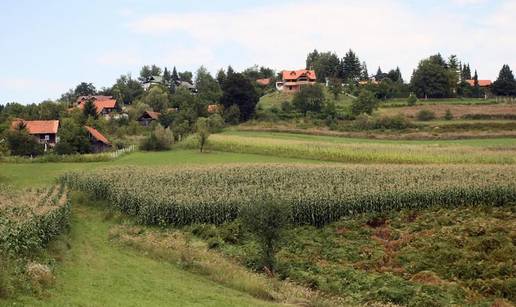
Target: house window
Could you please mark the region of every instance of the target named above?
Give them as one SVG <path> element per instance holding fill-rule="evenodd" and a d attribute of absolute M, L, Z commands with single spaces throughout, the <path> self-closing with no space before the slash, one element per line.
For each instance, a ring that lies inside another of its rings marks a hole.
<path fill-rule="evenodd" d="M 49 135 L 45 135 L 44 138 L 45 141 L 49 141 L 50 140 L 50 136 Z"/>

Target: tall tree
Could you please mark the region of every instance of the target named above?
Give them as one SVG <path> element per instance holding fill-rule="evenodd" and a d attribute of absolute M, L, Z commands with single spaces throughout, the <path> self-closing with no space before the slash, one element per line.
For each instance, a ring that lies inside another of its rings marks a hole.
<path fill-rule="evenodd" d="M 133 102 L 144 94 L 144 90 L 141 84 L 138 80 L 132 78 L 130 74 L 126 75 L 123 75 L 118 78 L 115 84 L 112 89 L 113 94 L 116 98 L 117 102 L 120 106 L 132 104 Z"/>
<path fill-rule="evenodd" d="M 80 96 L 85 96 L 94 95 L 96 94 L 96 90 L 95 86 L 91 83 L 82 82 L 75 88 L 74 92 L 75 98 L 79 97 Z"/>
<path fill-rule="evenodd" d="M 229 108 L 233 105 L 237 105 L 240 111 L 240 117 L 241 121 L 248 121 L 254 114 L 256 105 L 259 100 L 259 95 L 250 80 L 240 73 L 228 73 L 227 79 L 224 84 L 223 89 L 223 94 L 221 101 L 225 108 Z"/>
<path fill-rule="evenodd" d="M 495 95 L 502 96 L 516 96 L 516 81 L 513 73 L 508 65 L 503 65 L 499 75 L 498 79 L 493 83 L 492 90 Z"/>
<path fill-rule="evenodd" d="M 206 102 L 213 103 L 218 103 L 222 95 L 222 91 L 220 86 L 218 83 L 211 75 L 205 67 L 201 66 L 196 73 L 195 86 L 198 91 L 198 95 L 200 99 Z"/>
<path fill-rule="evenodd" d="M 292 102 L 295 108 L 306 116 L 307 112 L 320 112 L 325 102 L 325 98 L 323 90 L 321 85 L 317 84 L 312 86 L 303 86 L 299 92 L 295 94 Z"/>
<path fill-rule="evenodd" d="M 342 61 L 342 79 L 346 82 L 354 82 L 360 79 L 362 69 L 360 60 L 354 52 L 350 49 L 346 54 Z"/>
<path fill-rule="evenodd" d="M 217 73 L 216 77 L 217 81 L 222 88 L 224 84 L 227 77 L 225 72 L 224 69 L 221 68 Z"/>
<path fill-rule="evenodd" d="M 420 62 L 412 77 L 411 84 L 412 90 L 416 93 L 417 97 L 424 98 L 440 98 L 451 97 L 453 93 L 452 86 L 454 82 L 453 77 L 450 73 L 448 66 L 440 54 L 430 57 Z"/>
<path fill-rule="evenodd" d="M 378 69 L 375 75 L 375 79 L 376 81 L 380 81 L 384 79 L 385 78 L 385 74 L 382 71 L 381 67 L 378 67 Z"/>
<path fill-rule="evenodd" d="M 163 73 L 163 81 L 165 85 L 170 85 L 172 81 L 172 76 L 169 70 L 165 67 Z"/>
<path fill-rule="evenodd" d="M 327 79 L 335 78 L 340 75 L 340 66 L 341 64 L 339 58 L 335 53 L 329 52 L 324 52 L 320 53 L 315 50 L 314 52 L 309 54 L 307 58 L 307 65 L 308 69 L 314 70 L 316 74 L 318 82 L 326 82 Z"/>
<path fill-rule="evenodd" d="M 193 83 L 193 73 L 189 71 L 179 72 L 179 79 L 184 82 Z"/>
<path fill-rule="evenodd" d="M 172 81 L 177 82 L 179 81 L 179 76 L 177 72 L 176 68 L 174 65 L 171 77 Z"/>
<path fill-rule="evenodd" d="M 143 98 L 142 101 L 144 103 L 151 107 L 154 111 L 158 112 L 162 112 L 166 110 L 168 106 L 169 102 L 169 97 L 167 92 L 162 89 L 162 87 L 158 86 L 154 86 L 150 88 L 150 89 Z"/>
<path fill-rule="evenodd" d="M 475 70 L 475 73 L 473 77 L 474 82 L 472 96 L 475 98 L 480 98 L 481 96 L 481 89 L 479 83 L 477 70 Z"/>
<path fill-rule="evenodd" d="M 467 80 L 471 80 L 472 78 L 471 70 L 469 64 L 464 64 L 463 66 L 462 73 L 462 77 L 463 81 Z"/>
<path fill-rule="evenodd" d="M 369 74 L 367 66 L 365 60 L 362 64 L 361 71 L 361 81 L 368 81 L 369 79 Z"/>
<path fill-rule="evenodd" d="M 232 66 L 228 66 L 226 74 L 228 78 L 235 73 L 234 68 L 233 70 Z"/>
<path fill-rule="evenodd" d="M 146 65 L 141 68 L 140 72 L 140 76 L 138 79 L 142 82 L 143 82 L 149 79 L 150 77 L 155 76 L 161 76 L 162 71 L 161 70 L 159 67 L 153 64 L 153 65 L 150 66 Z"/>

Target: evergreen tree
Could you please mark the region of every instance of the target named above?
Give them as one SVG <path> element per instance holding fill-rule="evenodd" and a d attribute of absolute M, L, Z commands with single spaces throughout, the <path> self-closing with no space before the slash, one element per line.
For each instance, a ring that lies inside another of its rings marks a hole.
<path fill-rule="evenodd" d="M 176 68 L 174 65 L 171 77 L 172 81 L 175 83 L 179 81 L 179 76 L 177 72 Z"/>
<path fill-rule="evenodd" d="M 227 78 L 228 78 L 234 74 L 235 74 L 235 72 L 233 68 L 231 67 L 233 66 L 228 66 L 226 76 L 227 74 Z"/>
<path fill-rule="evenodd" d="M 216 77 L 217 81 L 222 88 L 227 78 L 225 71 L 221 68 L 217 73 Z"/>
<path fill-rule="evenodd" d="M 469 64 L 465 64 L 463 65 L 462 74 L 462 79 L 463 81 L 470 80 L 472 79 L 471 70 Z"/>
<path fill-rule="evenodd" d="M 492 90 L 495 95 L 504 96 L 516 96 L 516 81 L 512 71 L 508 65 L 503 65 L 499 75 L 498 79 L 493 83 Z"/>
<path fill-rule="evenodd" d="M 163 81 L 165 85 L 170 85 L 172 80 L 172 76 L 169 70 L 165 67 L 163 73 Z"/>
<path fill-rule="evenodd" d="M 478 74 L 476 69 L 473 77 L 474 83 L 473 90 L 472 94 L 473 98 L 480 98 L 481 96 L 481 90 L 478 79 Z"/>
<path fill-rule="evenodd" d="M 220 86 L 218 82 L 214 79 L 205 67 L 201 66 L 196 73 L 195 86 L 198 91 L 198 95 L 201 100 L 205 102 L 213 104 L 214 103 L 218 103 L 222 95 L 222 91 Z"/>
<path fill-rule="evenodd" d="M 361 71 L 361 81 L 368 81 L 369 79 L 369 75 L 367 66 L 365 60 L 362 64 Z"/>
<path fill-rule="evenodd" d="M 385 74 L 382 72 L 381 67 L 378 67 L 378 69 L 375 76 L 376 81 L 380 81 L 384 79 L 385 78 Z"/>
<path fill-rule="evenodd" d="M 351 82 L 358 81 L 361 76 L 362 67 L 359 59 L 354 52 L 350 49 L 346 54 L 342 61 L 342 79 L 346 82 Z"/>
<path fill-rule="evenodd" d="M 83 113 L 85 117 L 86 118 L 90 117 L 90 116 L 96 119 L 98 116 L 97 109 L 94 103 L 94 101 L 93 99 L 89 99 L 84 102 Z"/>
<path fill-rule="evenodd" d="M 314 51 L 308 54 L 306 61 L 306 69 L 313 70 L 315 62 L 317 61 L 319 57 L 319 52 L 315 48 Z"/>

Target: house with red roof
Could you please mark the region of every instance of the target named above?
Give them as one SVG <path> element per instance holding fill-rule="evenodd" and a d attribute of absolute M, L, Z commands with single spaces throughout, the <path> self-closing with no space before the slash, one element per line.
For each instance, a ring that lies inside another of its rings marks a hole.
<path fill-rule="evenodd" d="M 47 146 L 53 147 L 59 141 L 57 135 L 60 124 L 59 120 L 31 120 L 15 119 L 11 124 L 11 129 L 18 129 L 21 124 L 25 126 L 29 134 L 35 136 L 40 143 L 45 145 L 45 149 L 47 149 Z"/>
<path fill-rule="evenodd" d="M 141 125 L 146 127 L 148 126 L 154 121 L 158 120 L 161 113 L 157 112 L 149 111 L 145 111 L 138 119 L 138 121 Z"/>
<path fill-rule="evenodd" d="M 77 106 L 82 110 L 85 104 L 88 100 L 92 100 L 97 110 L 97 114 L 102 115 L 108 115 L 116 110 L 116 100 L 111 96 L 80 96 L 77 101 Z"/>
<path fill-rule="evenodd" d="M 94 128 L 88 126 L 84 126 L 88 133 L 91 144 L 92 153 L 93 152 L 102 152 L 111 149 L 112 145 L 105 136 L 100 133 L 99 131 Z"/>
<path fill-rule="evenodd" d="M 278 90 L 288 93 L 294 93 L 300 91 L 301 87 L 305 85 L 311 85 L 315 84 L 317 79 L 315 71 L 311 70 L 304 69 L 291 71 L 286 70 L 281 73 L 282 81 L 277 82 L 276 86 Z"/>
<path fill-rule="evenodd" d="M 492 81 L 490 80 L 478 80 L 479 86 L 482 88 L 490 88 L 492 85 Z M 474 87 L 475 85 L 475 80 L 466 80 L 464 81 L 470 85 L 470 86 Z"/>

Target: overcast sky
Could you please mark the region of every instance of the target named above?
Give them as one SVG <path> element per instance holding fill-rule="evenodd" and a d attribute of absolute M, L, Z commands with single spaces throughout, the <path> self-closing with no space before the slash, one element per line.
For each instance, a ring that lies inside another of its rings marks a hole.
<path fill-rule="evenodd" d="M 0 0 L 0 104 L 14 101 L 22 103 L 39 102 L 47 98 L 54 99 L 82 81 L 91 82 L 98 88 L 112 85 L 118 76 L 127 73 L 137 76 L 140 67 L 146 63 L 194 71 L 202 64 L 212 72 L 231 64 L 237 71 L 256 64 L 272 67 L 277 70 L 304 68 L 307 53 L 316 48 L 321 51 L 335 51 L 342 57 L 350 47 L 368 64 L 370 73 L 374 73 L 379 65 L 384 71 L 399 66 L 406 81 L 421 58 L 440 52 L 446 57 L 456 53 L 462 61 L 470 63 L 473 70 L 478 68 L 480 79 L 495 79 L 502 65 L 507 64 L 516 70 L 516 0 L 439 0 L 431 1 L 385 0 L 354 1 L 336 0 L 289 1 L 255 0 L 247 1 L 225 0 L 216 1 L 194 0 L 187 1 L 145 0 L 110 1 Z"/>

